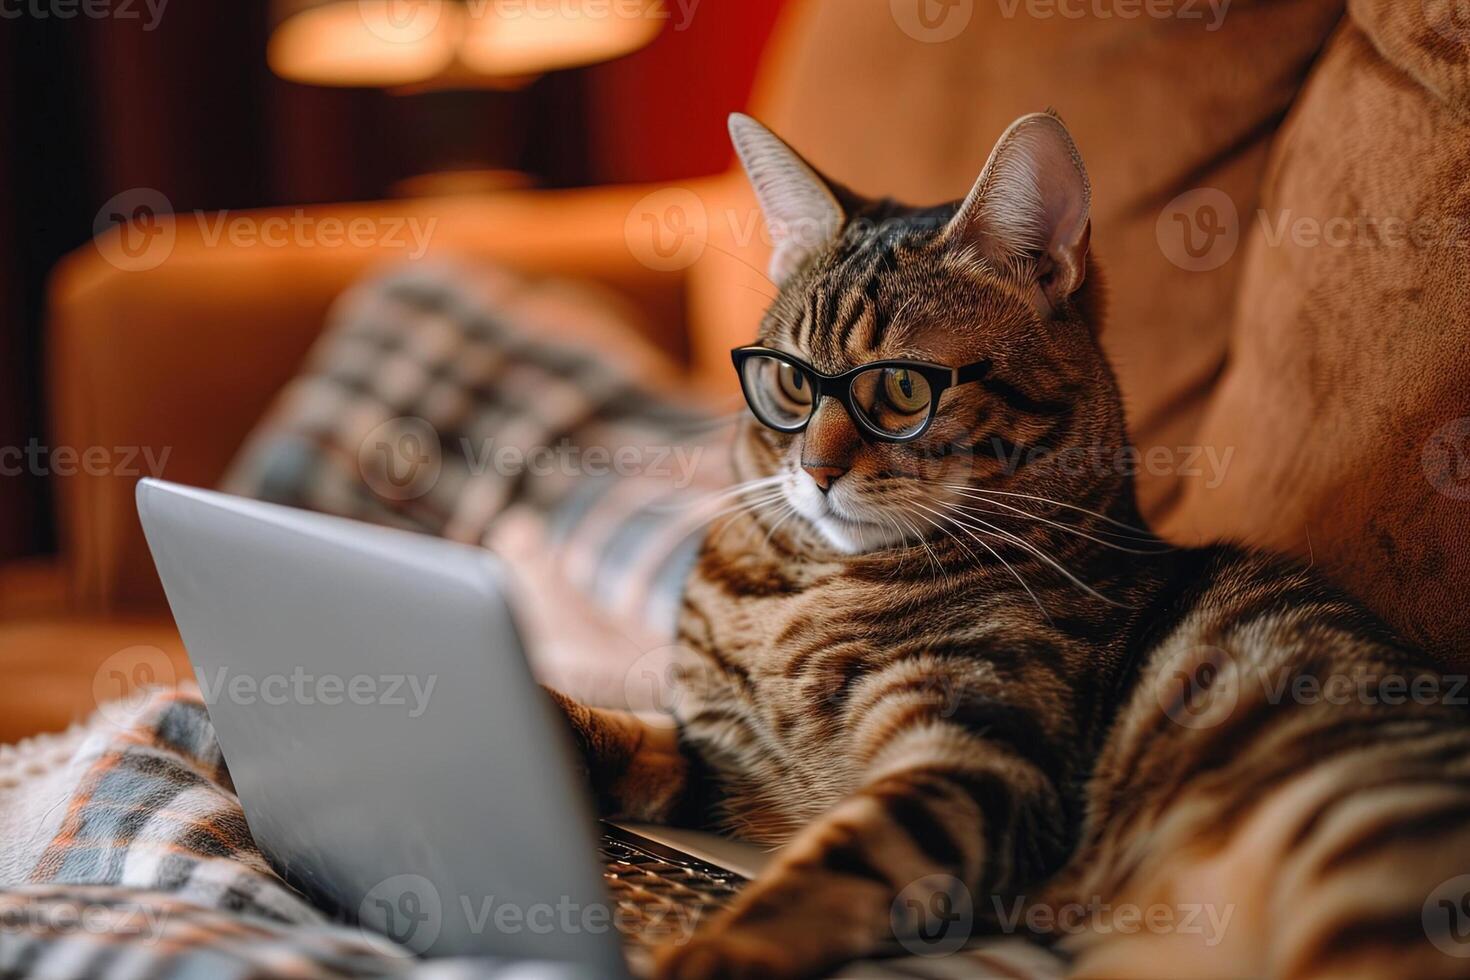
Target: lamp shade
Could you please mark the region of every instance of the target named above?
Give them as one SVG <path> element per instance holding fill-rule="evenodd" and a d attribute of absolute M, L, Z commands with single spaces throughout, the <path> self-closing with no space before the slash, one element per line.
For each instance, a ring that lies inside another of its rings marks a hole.
<path fill-rule="evenodd" d="M 468 84 L 529 77 L 542 72 L 598 62 L 631 52 L 654 40 L 667 18 L 662 0 L 274 0 L 268 58 L 272 70 L 285 79 L 316 85 L 387 87 L 435 83 Z"/>

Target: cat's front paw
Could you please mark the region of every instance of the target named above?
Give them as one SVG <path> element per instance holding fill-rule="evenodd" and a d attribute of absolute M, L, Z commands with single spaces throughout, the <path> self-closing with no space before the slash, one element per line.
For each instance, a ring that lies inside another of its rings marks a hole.
<path fill-rule="evenodd" d="M 689 763 L 680 750 L 675 730 L 652 726 L 625 711 L 589 707 L 546 687 L 555 709 L 563 716 L 594 792 L 600 814 L 657 823 L 667 822 L 678 810 L 689 788 Z"/>

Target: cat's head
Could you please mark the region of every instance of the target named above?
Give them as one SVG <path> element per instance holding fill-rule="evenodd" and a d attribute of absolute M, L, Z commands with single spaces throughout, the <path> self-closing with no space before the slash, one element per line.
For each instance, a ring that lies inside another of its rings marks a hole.
<path fill-rule="evenodd" d="M 1053 115 L 1033 114 L 1016 121 L 1001 137 L 969 196 L 955 204 L 923 209 L 864 199 L 824 177 L 776 136 L 748 116 L 732 116 L 730 131 L 776 243 L 769 272 L 780 293 L 763 320 L 756 344 L 796 359 L 788 362 L 737 352 L 748 400 L 767 418 L 796 432 L 749 420 L 736 453 L 744 478 L 773 477 L 782 502 L 829 547 L 843 553 L 868 552 L 927 537 L 962 536 L 959 522 L 982 521 L 980 507 L 1002 516 L 1012 493 L 1106 511 L 1133 489 L 1116 459 L 1125 443 L 1122 409 L 1111 372 L 1096 342 L 1099 288 L 1089 259 L 1090 185 L 1080 156 L 1065 126 Z M 963 376 L 892 367 L 852 377 L 854 369 L 885 359 L 970 369 Z"/>

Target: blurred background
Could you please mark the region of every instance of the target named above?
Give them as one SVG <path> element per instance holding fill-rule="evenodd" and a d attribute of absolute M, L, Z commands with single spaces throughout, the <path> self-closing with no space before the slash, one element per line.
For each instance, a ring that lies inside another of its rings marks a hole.
<path fill-rule="evenodd" d="M 44 324 L 47 274 L 61 257 L 92 239 L 100 208 L 119 192 L 158 190 L 177 211 L 251 208 L 451 193 L 493 193 L 502 186 L 570 187 L 669 180 L 724 171 L 731 161 L 724 116 L 746 102 L 760 52 L 785 0 L 707 0 L 689 17 L 689 0 L 629 35 L 522 42 L 481 59 L 414 65 L 384 63 L 349 35 L 336 64 L 301 58 L 292 45 L 320 52 L 331 35 L 329 3 L 119 2 L 106 17 L 85 16 L 86 2 L 34 5 L 29 0 L 0 8 L 0 242 L 0 446 L 46 443 Z M 0 560 L 50 553 L 56 547 L 50 479 L 30 473 L 0 481 Z M 382 14 L 385 30 L 413 31 L 413 22 L 396 23 L 391 1 Z"/>
<path fill-rule="evenodd" d="M 674 387 L 738 401 L 727 351 L 748 340 L 771 294 L 768 235 L 727 143 L 726 114 L 747 108 L 853 192 L 927 204 L 963 197 L 1007 124 L 1049 106 L 1064 117 L 1091 174 L 1094 247 L 1107 284 L 1108 314 L 1100 338 L 1123 391 L 1131 439 L 1148 465 L 1131 467 L 1144 517 L 1171 542 L 1243 541 L 1306 559 L 1426 648 L 1456 660 L 1470 647 L 1470 611 L 1455 584 L 1470 580 L 1470 352 L 1464 235 L 1389 248 L 1363 234 L 1338 242 L 1320 231 L 1393 225 L 1463 231 L 1470 204 L 1463 147 L 1470 145 L 1470 22 L 1458 0 L 1159 0 L 998 0 L 243 0 L 0 0 L 0 253 L 0 674 L 30 677 L 0 716 L 46 702 L 12 733 L 55 728 L 89 709 L 95 665 L 130 644 L 177 645 L 132 501 L 142 449 L 176 482 L 215 486 L 305 358 L 340 296 L 383 263 L 431 255 L 600 291 L 577 342 L 620 336 L 619 353 L 670 355 Z M 372 228 L 366 242 L 341 239 L 347 222 Z M 35 445 L 45 458 L 16 466 L 15 454 Z"/>

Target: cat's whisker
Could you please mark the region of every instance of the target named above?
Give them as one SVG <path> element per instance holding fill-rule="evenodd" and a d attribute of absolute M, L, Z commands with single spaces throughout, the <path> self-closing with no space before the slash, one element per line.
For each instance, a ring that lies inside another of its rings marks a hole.
<path fill-rule="evenodd" d="M 892 516 L 879 511 L 877 516 L 889 527 L 891 527 L 896 537 L 895 547 L 898 551 L 898 561 L 888 575 L 886 579 L 890 580 L 901 571 L 906 560 L 904 544 L 907 544 L 910 533 L 904 530 Z"/>
<path fill-rule="evenodd" d="M 726 499 L 752 491 L 775 486 L 783 481 L 779 475 L 747 481 L 722 489 L 708 492 L 691 499 L 661 505 L 657 508 L 662 511 L 696 510 L 702 506 L 718 503 Z"/>
<path fill-rule="evenodd" d="M 701 519 L 710 520 L 733 509 L 737 509 L 756 502 L 762 502 L 779 498 L 785 494 L 780 487 L 759 487 L 752 490 L 746 490 L 737 495 L 722 494 L 718 497 L 709 499 L 703 503 L 708 506 L 718 507 L 714 514 Z M 690 510 L 697 510 L 697 507 L 691 507 Z M 745 494 L 752 494 L 747 498 Z M 729 503 L 733 499 L 735 503 Z"/>
<path fill-rule="evenodd" d="M 979 560 L 973 551 L 951 531 L 929 520 L 928 523 L 939 531 L 940 535 L 951 540 L 962 549 L 973 563 Z M 912 501 L 914 506 L 940 517 L 944 516 L 916 501 Z"/>
<path fill-rule="evenodd" d="M 754 514 L 762 508 L 783 499 L 784 494 L 778 489 L 768 491 L 752 500 L 742 502 L 722 510 L 701 522 L 695 522 L 695 527 L 701 523 L 709 525 L 713 543 L 718 542 L 739 517 L 745 514 Z M 714 522 L 722 517 L 725 518 L 718 528 L 714 526 Z"/>
<path fill-rule="evenodd" d="M 1030 586 L 1015 568 L 1000 555 L 998 551 L 972 532 L 962 523 L 951 517 L 945 517 L 945 519 L 953 522 L 968 534 L 997 560 L 1016 580 L 1026 592 L 1043 616 L 1051 623 L 1051 616 Z"/>
<path fill-rule="evenodd" d="M 737 262 L 755 273 L 763 280 L 779 290 L 780 286 L 771 278 L 767 270 L 763 270 L 734 252 L 711 242 L 706 242 L 705 247 Z M 774 302 L 779 297 L 772 295 L 768 297 Z"/>
<path fill-rule="evenodd" d="M 1003 491 L 978 487 L 967 484 L 954 484 L 940 483 L 935 485 L 948 489 L 976 494 L 986 497 L 1002 496 L 1029 500 L 1073 511 L 1091 516 L 1136 535 L 1141 536 L 1143 540 L 1158 540 L 1147 528 L 1139 528 L 1117 520 L 1104 514 L 1075 505 L 1045 497 L 1012 491 Z"/>
<path fill-rule="evenodd" d="M 750 413 L 743 400 L 730 411 L 695 423 L 691 423 L 677 431 L 681 434 L 692 436 L 711 433 L 738 423 L 743 419 L 750 417 Z"/>
<path fill-rule="evenodd" d="M 795 507 L 788 502 L 785 506 L 785 513 L 768 529 L 762 545 L 763 548 L 768 547 L 775 533 L 787 520 L 796 515 L 797 511 Z"/>
<path fill-rule="evenodd" d="M 966 520 L 973 521 L 980 526 L 975 529 L 999 537 L 1030 553 L 1047 564 L 1075 585 L 1099 600 L 1120 608 L 1130 608 L 1125 604 L 1103 595 L 1037 546 L 1012 533 L 978 518 L 967 516 Z"/>
<path fill-rule="evenodd" d="M 902 518 L 921 545 L 925 552 L 929 561 L 937 571 L 936 577 L 942 574 L 947 584 L 949 580 L 947 572 L 923 534 L 911 518 L 917 515 L 910 515 L 905 511 Z"/>
<path fill-rule="evenodd" d="M 767 291 L 747 283 L 742 283 L 741 286 L 746 289 L 757 294 L 774 303 L 778 298 Z"/>
<path fill-rule="evenodd" d="M 1166 546 L 1151 549 L 1133 548 L 1097 537 L 1075 526 L 1055 521 L 1006 504 L 1000 501 L 984 500 L 986 504 L 1002 508 L 1020 517 L 1042 523 L 1093 542 L 1101 546 L 1132 554 L 1143 555 L 1162 554 L 1173 549 Z M 981 510 L 976 507 L 951 501 L 949 505 L 966 511 L 997 516 L 1004 516 L 993 510 Z M 1135 540 L 1129 537 L 1125 540 Z"/>

